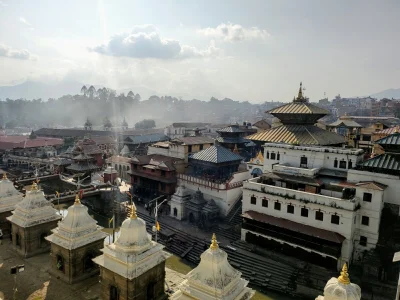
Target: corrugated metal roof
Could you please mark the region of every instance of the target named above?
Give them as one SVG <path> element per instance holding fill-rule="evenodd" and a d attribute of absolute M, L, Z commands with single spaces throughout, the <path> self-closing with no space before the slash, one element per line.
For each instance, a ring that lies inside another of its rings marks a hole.
<path fill-rule="evenodd" d="M 252 135 L 246 137 L 246 139 L 254 141 L 272 142 L 279 143 L 293 144 L 308 145 L 333 145 L 343 143 L 345 142 L 344 137 L 332 132 L 327 131 L 320 128 L 316 126 L 310 125 L 283 125 L 278 127 L 269 129 L 265 131 L 259 132 Z"/>
<path fill-rule="evenodd" d="M 215 139 L 219 142 L 224 143 L 236 144 L 240 144 L 245 143 L 250 141 L 240 137 L 218 137 Z"/>
<path fill-rule="evenodd" d="M 389 135 L 378 140 L 374 143 L 381 145 L 400 145 L 400 133 L 394 133 L 390 135 Z"/>
<path fill-rule="evenodd" d="M 329 114 L 329 111 L 307 102 L 293 102 L 273 109 L 266 112 L 274 115 L 277 114 L 322 114 L 326 115 Z"/>
<path fill-rule="evenodd" d="M 231 125 L 229 126 L 228 126 L 224 128 L 217 130 L 217 132 L 222 132 L 239 133 L 244 133 L 245 131 L 240 128 L 239 125 Z"/>
<path fill-rule="evenodd" d="M 187 145 L 205 144 L 210 143 L 208 144 L 212 144 L 214 143 L 214 139 L 211 138 L 206 136 L 196 136 L 192 137 L 186 137 L 178 138 L 174 139 L 182 142 Z"/>
<path fill-rule="evenodd" d="M 170 138 L 163 133 L 153 133 L 155 134 L 150 134 L 138 136 L 129 136 L 124 139 L 123 143 L 126 144 L 133 144 L 148 143 L 152 143 L 162 141 L 166 141 Z M 129 139 L 132 141 L 131 143 L 129 140 Z"/>
<path fill-rule="evenodd" d="M 236 154 L 229 150 L 221 146 L 217 145 L 215 145 L 194 154 L 189 157 L 192 159 L 199 160 L 214 163 L 220 163 L 234 161 L 239 161 L 243 159 L 240 155 Z"/>
<path fill-rule="evenodd" d="M 398 132 L 400 132 L 400 130 L 399 126 L 395 126 L 393 127 L 387 128 L 383 130 L 376 132 L 376 134 L 388 134 L 386 135 L 392 134 Z"/>
<path fill-rule="evenodd" d="M 400 169 L 400 156 L 388 153 L 384 153 L 384 154 L 379 155 L 369 159 L 365 161 L 361 164 L 362 167 L 375 168 L 379 169 L 392 170 L 399 171 Z"/>
<path fill-rule="evenodd" d="M 362 125 L 361 125 L 356 122 L 352 120 L 344 120 L 338 119 L 338 120 L 326 126 L 333 127 L 337 127 L 341 126 L 350 127 L 362 127 Z"/>

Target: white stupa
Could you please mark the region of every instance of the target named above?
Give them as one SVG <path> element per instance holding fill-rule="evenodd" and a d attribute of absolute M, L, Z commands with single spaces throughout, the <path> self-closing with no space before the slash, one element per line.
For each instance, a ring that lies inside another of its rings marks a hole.
<path fill-rule="evenodd" d="M 15 209 L 16 205 L 23 200 L 23 194 L 18 191 L 14 186 L 13 182 L 12 182 L 7 178 L 6 173 L 3 173 L 3 176 L 1 181 L 0 182 L 0 213 L 7 212 L 9 212 Z"/>
<path fill-rule="evenodd" d="M 130 216 L 121 224 L 119 236 L 114 243 L 107 245 L 102 249 L 103 254 L 92 260 L 101 267 L 119 275 L 129 280 L 135 279 L 166 260 L 171 255 L 162 250 L 165 247 L 151 240 L 151 235 L 147 233 L 145 221 L 137 217 L 135 204 L 132 204 Z"/>
<path fill-rule="evenodd" d="M 345 263 L 342 269 L 341 274 L 338 278 L 332 277 L 327 283 L 324 289 L 324 296 L 317 296 L 316 300 L 361 300 L 361 290 L 359 286 L 350 282 L 349 276 L 347 268 L 347 264 Z"/>
<path fill-rule="evenodd" d="M 204 252 L 201 256 L 201 260 L 198 266 L 186 275 L 187 279 L 182 282 L 178 290 L 172 295 L 170 299 L 189 300 L 197 299 L 208 300 L 222 299 L 231 300 L 247 300 L 252 298 L 254 294 L 253 290 L 247 287 L 248 281 L 241 278 L 241 273 L 232 267 L 227 260 L 227 253 L 219 248 L 215 234 L 212 236 L 212 242 L 209 249 Z"/>
<path fill-rule="evenodd" d="M 77 194 L 73 205 L 68 208 L 68 212 L 65 218 L 58 223 L 58 227 L 52 230 L 53 234 L 46 237 L 48 241 L 69 250 L 76 249 L 99 240 L 103 240 L 109 235 L 102 231 L 103 227 L 97 225 L 97 222 L 89 215 L 87 207 L 81 204 L 78 194 Z"/>
<path fill-rule="evenodd" d="M 52 203 L 47 200 L 44 195 L 43 191 L 38 189 L 36 182 L 34 182 L 30 191 L 27 191 L 26 196 L 16 206 L 11 216 L 7 218 L 10 222 L 24 228 L 38 225 L 61 219 L 61 216 L 57 214 L 57 210 L 53 208 Z"/>

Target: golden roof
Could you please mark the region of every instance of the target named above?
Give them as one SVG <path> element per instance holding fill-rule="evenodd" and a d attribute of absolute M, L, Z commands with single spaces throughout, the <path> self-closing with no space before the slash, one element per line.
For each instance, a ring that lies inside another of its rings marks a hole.
<path fill-rule="evenodd" d="M 340 274 L 342 274 L 338 277 L 338 281 L 343 284 L 350 284 L 349 274 L 348 273 L 347 265 L 348 264 L 344 263 L 342 270 Z"/>
<path fill-rule="evenodd" d="M 273 128 L 263 131 L 256 133 L 245 138 L 253 141 L 258 141 L 276 143 L 296 144 L 303 145 L 331 145 L 340 144 L 345 142 L 344 137 L 341 136 L 335 133 L 324 130 L 316 126 L 310 125 L 281 125 L 281 126 Z"/>
<path fill-rule="evenodd" d="M 264 157 L 261 150 L 260 150 L 257 155 L 257 156 L 251 159 L 250 162 L 251 163 L 256 163 L 254 162 L 259 161 L 261 165 L 262 164 L 264 163 Z"/>
<path fill-rule="evenodd" d="M 211 251 L 212 250 L 215 250 L 219 248 L 219 247 L 216 237 L 215 233 L 213 233 L 212 238 L 212 242 L 210 246 Z"/>
<path fill-rule="evenodd" d="M 274 115 L 277 114 L 315 114 L 326 115 L 330 112 L 313 104 L 311 104 L 307 102 L 295 102 L 298 100 L 294 100 L 294 102 L 278 107 L 268 111 L 266 112 Z"/>

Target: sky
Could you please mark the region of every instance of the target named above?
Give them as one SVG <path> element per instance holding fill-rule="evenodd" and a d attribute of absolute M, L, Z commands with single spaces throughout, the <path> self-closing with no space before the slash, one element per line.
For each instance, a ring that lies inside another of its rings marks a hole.
<path fill-rule="evenodd" d="M 33 1 L 0 0 L 0 85 L 13 85 L 32 80 L 41 82 L 64 81 L 78 81 L 86 84 L 101 85 L 119 90 L 138 87 L 149 89 L 160 95 L 168 95 L 190 99 L 208 100 L 211 96 L 255 103 L 267 101 L 289 102 L 297 92 L 301 80 L 305 89 L 305 93 L 313 102 L 326 96 L 332 98 L 339 93 L 343 96 L 364 96 L 387 89 L 400 87 L 400 47 L 398 14 L 400 10 L 400 0 L 334 0 L 246 0 L 213 1 L 205 0 L 178 1 L 90 0 L 81 1 L 37 0 Z"/>

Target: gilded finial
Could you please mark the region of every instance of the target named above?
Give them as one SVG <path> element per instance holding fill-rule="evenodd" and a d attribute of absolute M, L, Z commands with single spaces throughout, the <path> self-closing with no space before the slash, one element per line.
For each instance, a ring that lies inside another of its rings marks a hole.
<path fill-rule="evenodd" d="M 137 217 L 136 211 L 136 207 L 134 203 L 132 202 L 130 214 L 130 219 L 136 219 Z"/>
<path fill-rule="evenodd" d="M 302 82 L 300 82 L 300 85 L 297 99 L 299 99 L 297 100 L 303 99 L 302 84 Z"/>
<path fill-rule="evenodd" d="M 2 180 L 7 180 L 8 179 L 7 176 L 6 172 L 4 172 L 2 178 Z"/>
<path fill-rule="evenodd" d="M 37 183 L 35 181 L 32 183 L 31 190 L 33 191 L 37 191 L 38 189 Z"/>
<path fill-rule="evenodd" d="M 76 194 L 75 201 L 74 203 L 76 204 L 80 204 L 81 202 L 80 201 L 79 194 Z"/>
<path fill-rule="evenodd" d="M 347 265 L 348 264 L 344 263 L 341 273 L 342 274 L 338 277 L 338 281 L 343 284 L 350 284 L 349 274 L 348 273 Z"/>
<path fill-rule="evenodd" d="M 219 248 L 215 233 L 213 233 L 212 237 L 212 241 L 210 247 L 210 249 L 215 250 Z"/>
<path fill-rule="evenodd" d="M 399 126 L 398 125 L 396 126 L 395 127 L 394 133 L 399 133 Z"/>

